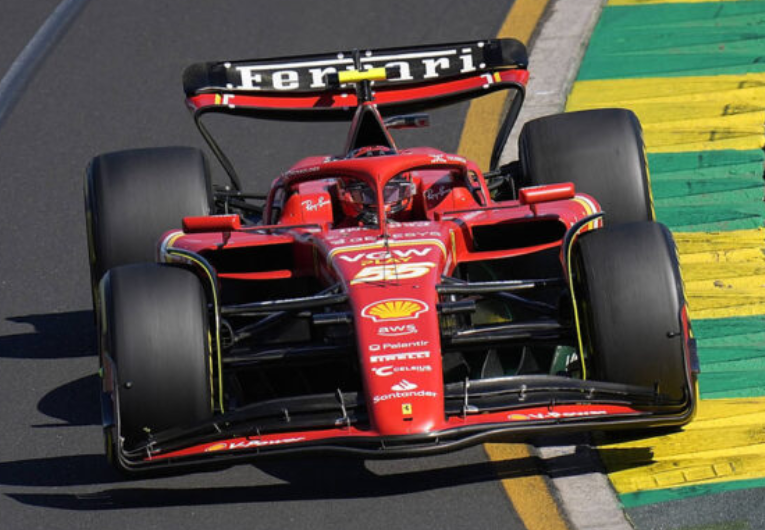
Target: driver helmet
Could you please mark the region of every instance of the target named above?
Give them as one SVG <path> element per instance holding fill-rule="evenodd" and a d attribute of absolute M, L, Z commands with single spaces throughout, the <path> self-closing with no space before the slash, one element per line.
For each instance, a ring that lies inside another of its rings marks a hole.
<path fill-rule="evenodd" d="M 378 223 L 376 197 L 371 187 L 363 181 L 353 181 L 346 184 L 342 196 L 343 209 L 346 214 L 366 223 Z M 405 210 L 411 202 L 416 186 L 408 177 L 402 174 L 394 177 L 387 182 L 383 189 L 383 197 L 386 214 L 389 216 Z"/>

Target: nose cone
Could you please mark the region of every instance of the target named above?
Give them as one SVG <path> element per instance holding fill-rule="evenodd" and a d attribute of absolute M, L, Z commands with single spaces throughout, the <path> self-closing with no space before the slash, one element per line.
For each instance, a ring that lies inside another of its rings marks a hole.
<path fill-rule="evenodd" d="M 444 422 L 443 382 L 440 349 L 440 335 L 435 291 L 416 284 L 406 284 L 394 288 L 366 286 L 355 293 L 357 306 L 356 333 L 368 412 L 372 428 L 383 435 L 427 433 Z"/>
<path fill-rule="evenodd" d="M 328 258 L 338 276 L 345 283 L 353 312 L 358 355 L 368 414 L 372 429 L 383 435 L 422 434 L 438 428 L 445 422 L 439 317 L 437 309 L 438 296 L 435 289 L 450 258 L 447 251 L 448 232 L 434 223 L 427 222 L 414 225 L 390 226 L 390 239 L 383 241 L 376 234 L 371 239 L 355 235 L 337 242 L 328 252 Z"/>

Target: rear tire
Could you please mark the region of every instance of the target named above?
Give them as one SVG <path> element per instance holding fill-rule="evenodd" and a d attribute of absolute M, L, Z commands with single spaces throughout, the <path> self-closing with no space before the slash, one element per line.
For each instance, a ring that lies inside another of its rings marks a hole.
<path fill-rule="evenodd" d="M 524 125 L 519 140 L 519 155 L 522 168 L 521 186 L 533 186 L 569 182 L 573 182 L 577 191 L 590 195 L 597 200 L 605 214 L 605 225 L 612 225 L 631 222 L 654 220 L 648 170 L 640 124 L 634 113 L 625 109 L 598 109 L 547 116 L 530 121 Z"/>
<path fill-rule="evenodd" d="M 208 215 L 211 210 L 211 184 L 208 167 L 203 153 L 197 149 L 186 147 L 163 147 L 114 152 L 101 155 L 93 159 L 86 172 L 85 193 L 86 219 L 90 254 L 91 276 L 94 293 L 102 276 L 111 268 L 132 263 L 155 261 L 156 246 L 163 233 L 174 228 L 180 228 L 183 217 Z"/>
<path fill-rule="evenodd" d="M 118 424 L 127 450 L 146 440 L 150 434 L 172 428 L 189 426 L 212 417 L 207 308 L 204 290 L 198 278 L 188 270 L 166 265 L 146 263 L 116 267 L 107 273 L 102 283 L 101 300 L 105 322 L 100 327 L 105 334 L 103 343 L 115 367 L 113 403 L 117 409 Z"/>
<path fill-rule="evenodd" d="M 589 378 L 610 382 L 648 387 L 658 386 L 659 392 L 677 403 L 688 397 L 687 387 L 685 339 L 681 314 L 684 303 L 682 284 L 673 240 L 669 230 L 659 223 L 641 222 L 606 228 L 583 234 L 577 242 L 572 269 L 586 357 L 588 361 Z"/>

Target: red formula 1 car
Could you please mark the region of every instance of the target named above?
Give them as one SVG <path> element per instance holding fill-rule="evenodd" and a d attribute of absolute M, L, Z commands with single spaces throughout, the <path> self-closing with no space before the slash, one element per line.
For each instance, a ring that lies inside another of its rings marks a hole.
<path fill-rule="evenodd" d="M 231 186 L 212 188 L 204 155 L 192 148 L 141 149 L 100 155 L 88 167 L 85 190 L 92 278 L 99 333 L 104 424 L 108 454 L 118 469 L 134 471 L 207 463 L 223 464 L 265 455 L 315 451 L 353 454 L 371 458 L 421 455 L 455 449 L 500 435 L 518 437 L 575 430 L 636 429 L 684 425 L 695 410 L 697 365 L 673 240 L 667 228 L 655 222 L 639 122 L 629 110 L 609 109 L 550 116 L 526 123 L 520 138 L 520 161 L 499 167 L 498 160 L 522 101 L 528 76 L 526 48 L 514 39 L 193 65 L 183 75 L 187 102 L 205 139 L 231 178 Z M 264 202 L 243 192 L 233 168 L 199 119 L 212 112 L 285 120 L 349 120 L 350 131 L 342 154 L 307 157 L 276 178 Z M 390 130 L 426 125 L 427 115 L 413 113 L 500 90 L 510 90 L 513 96 L 486 173 L 466 158 L 431 148 L 404 148 L 395 143 Z"/>

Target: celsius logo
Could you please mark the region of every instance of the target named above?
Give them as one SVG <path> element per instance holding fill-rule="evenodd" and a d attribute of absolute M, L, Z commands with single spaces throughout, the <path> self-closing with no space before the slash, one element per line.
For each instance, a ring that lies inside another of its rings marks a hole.
<path fill-rule="evenodd" d="M 428 365 L 415 365 L 413 366 L 393 366 L 373 367 L 372 369 L 376 376 L 387 377 L 400 372 L 432 372 L 432 367 Z"/>
<path fill-rule="evenodd" d="M 418 318 L 420 313 L 428 311 L 428 307 L 424 302 L 413 299 L 389 299 L 367 305 L 362 309 L 361 314 L 363 317 L 372 319 L 375 322 L 400 320 L 412 318 Z"/>
<path fill-rule="evenodd" d="M 418 387 L 417 385 L 406 380 L 402 379 L 398 384 L 392 386 L 390 390 L 403 392 L 417 389 Z"/>

